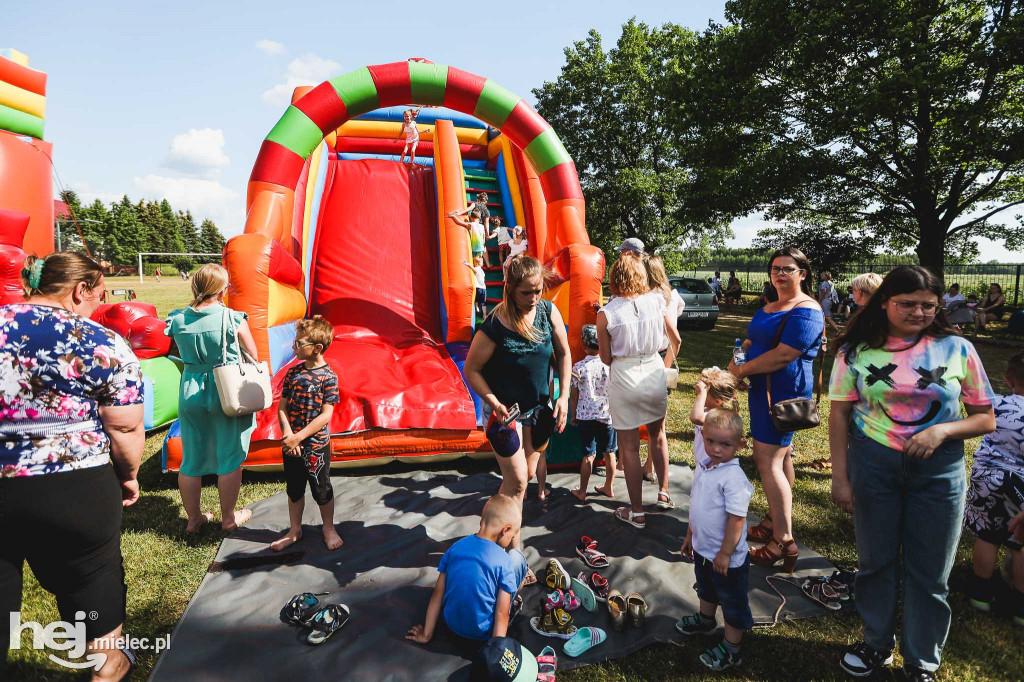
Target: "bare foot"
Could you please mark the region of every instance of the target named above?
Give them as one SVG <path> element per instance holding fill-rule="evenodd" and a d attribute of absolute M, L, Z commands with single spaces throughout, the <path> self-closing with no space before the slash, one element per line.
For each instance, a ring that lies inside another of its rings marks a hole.
<path fill-rule="evenodd" d="M 223 520 L 221 526 L 223 531 L 230 532 L 249 521 L 252 516 L 252 511 L 248 509 L 234 510 L 232 521 Z"/>
<path fill-rule="evenodd" d="M 343 545 L 343 541 L 332 525 L 330 526 L 325 526 L 323 530 L 324 540 L 327 549 L 331 551 L 339 549 Z"/>
<path fill-rule="evenodd" d="M 279 539 L 270 544 L 270 549 L 274 551 L 280 551 L 289 546 L 290 546 L 302 538 L 302 529 L 295 531 L 290 530 L 286 534 Z"/>
<path fill-rule="evenodd" d="M 599 487 L 595 486 L 594 488 L 595 492 L 610 498 L 614 498 L 614 493 L 612 489 L 607 487 Z"/>
<path fill-rule="evenodd" d="M 586 493 L 579 488 L 575 488 L 570 491 L 572 495 L 582 502 L 586 502 Z"/>
<path fill-rule="evenodd" d="M 214 514 L 210 513 L 202 513 L 198 522 L 193 525 L 191 522 L 187 524 L 186 533 L 196 533 L 202 525 L 212 520 Z"/>

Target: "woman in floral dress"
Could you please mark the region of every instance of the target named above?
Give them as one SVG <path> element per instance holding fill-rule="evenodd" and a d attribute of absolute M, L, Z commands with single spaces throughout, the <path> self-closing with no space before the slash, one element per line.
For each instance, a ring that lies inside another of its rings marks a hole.
<path fill-rule="evenodd" d="M 76 252 L 55 252 L 43 259 L 28 256 L 21 276 L 29 295 L 26 303 L 0 306 L 0 525 L 3 529 L 0 555 L 0 637 L 6 648 L 0 663 L 0 678 L 4 680 L 11 621 L 6 614 L 21 611 L 22 568 L 26 559 L 41 586 L 55 595 L 62 621 L 84 623 L 89 654 L 105 654 L 102 666 L 91 674 L 94 680 L 122 679 L 133 663 L 132 653 L 110 644 L 120 636 L 125 613 L 126 588 L 120 543 L 122 509 L 139 499 L 137 475 L 144 444 L 142 379 L 140 365 L 127 342 L 112 331 L 88 319 L 100 303 L 105 288 L 102 270 L 94 261 Z"/>

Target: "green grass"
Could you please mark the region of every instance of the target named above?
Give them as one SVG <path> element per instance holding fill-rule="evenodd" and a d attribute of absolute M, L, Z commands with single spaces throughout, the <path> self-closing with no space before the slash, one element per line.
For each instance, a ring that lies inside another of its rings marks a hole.
<path fill-rule="evenodd" d="M 126 511 L 122 544 L 129 588 L 126 630 L 136 637 L 159 637 L 171 632 L 217 551 L 222 535 L 212 523 L 191 540 L 184 536 L 185 520 L 173 475 L 160 474 L 159 449 L 165 432 L 159 430 L 148 437 L 141 474 L 142 498 Z M 744 647 L 744 665 L 728 679 L 788 680 L 797 679 L 842 679 L 836 665 L 841 647 L 860 639 L 860 620 L 853 612 L 786 623 L 747 635 Z M 964 594 L 952 593 L 953 623 L 939 680 L 997 680 L 1024 679 L 1024 631 L 1014 628 L 1008 620 L 973 613 Z M 794 494 L 794 526 L 797 537 L 835 563 L 854 566 L 856 558 L 852 520 L 830 504 L 830 477 L 808 466 L 813 459 L 827 456 L 827 430 L 823 427 L 796 434 L 797 478 Z M 680 357 L 680 387 L 671 395 L 668 422 L 671 459 L 683 463 L 692 457 L 693 429 L 687 418 L 693 385 L 703 367 L 727 364 L 734 337 L 743 336 L 750 312 L 724 312 L 715 331 L 685 332 Z M 705 671 L 696 659 L 709 640 L 656 645 L 616 661 L 558 674 L 566 682 L 681 680 L 705 679 Z M 77 677 L 47 661 L 44 655 L 22 649 L 12 653 L 12 680 L 71 680 Z M 23 619 L 46 623 L 59 618 L 52 597 L 40 588 L 26 567 Z M 155 302 L 163 315 L 188 297 L 186 284 L 169 279 L 135 287 L 141 299 Z M 277 473 L 245 473 L 240 498 L 242 504 L 251 504 L 283 489 L 283 478 Z M 982 345 L 978 348 L 998 390 L 1005 390 L 1000 381 L 1006 358 L 1014 351 Z M 741 464 L 756 488 L 751 511 L 763 515 L 767 505 L 748 449 L 741 454 Z M 971 538 L 961 540 L 953 578 L 961 578 L 970 570 Z M 457 468 L 468 473 L 493 467 L 493 463 L 464 460 L 455 463 L 415 467 L 419 469 Z M 385 468 L 335 472 L 342 476 L 365 476 L 413 468 L 394 464 Z M 203 509 L 219 508 L 213 480 L 203 490 Z M 156 659 L 152 653 L 142 653 L 138 680 L 148 674 Z M 829 407 L 826 397 L 820 409 L 825 420 Z M 973 452 L 978 441 L 968 443 L 968 452 Z"/>

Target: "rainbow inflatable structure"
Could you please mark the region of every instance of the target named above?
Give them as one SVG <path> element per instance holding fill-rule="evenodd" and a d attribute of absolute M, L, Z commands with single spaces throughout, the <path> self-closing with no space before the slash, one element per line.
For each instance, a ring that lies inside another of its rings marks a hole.
<path fill-rule="evenodd" d="M 249 181 L 245 232 L 226 243 L 223 260 L 230 273 L 229 306 L 246 312 L 261 358 L 272 366 L 275 393 L 292 363 L 296 320 L 319 313 L 334 324 L 335 338 L 325 356 L 339 378 L 341 397 L 330 425 L 334 466 L 352 466 L 409 457 L 447 457 L 491 451 L 480 427 L 480 402 L 463 379 L 462 368 L 475 328 L 474 287 L 469 234 L 446 215 L 486 191 L 492 215 L 526 228 L 530 253 L 551 269 L 546 296 L 556 304 L 567 323 L 574 358 L 581 356 L 580 327 L 593 321 L 605 265 L 602 252 L 590 244 L 584 225 L 584 201 L 575 167 L 553 129 L 524 100 L 494 82 L 456 68 L 419 59 L 361 68 L 313 87 L 298 89 L 285 113 L 263 141 Z M 259 414 L 246 466 L 281 466 L 280 435 L 275 406 Z M 421 133 L 415 163 L 400 163 L 402 111 L 425 104 L 417 120 Z M 502 277 L 495 244 L 489 241 L 488 303 L 500 301 Z M 172 425 L 164 451 L 164 470 L 177 470 L 181 455 L 180 438 Z"/>
<path fill-rule="evenodd" d="M 54 211 L 51 164 L 52 144 L 43 140 L 46 99 L 47 74 L 29 67 L 29 57 L 16 50 L 5 48 L 0 50 L 0 208 L 7 212 L 5 217 L 0 217 L 0 304 L 22 300 L 20 269 L 26 253 L 42 257 L 54 250 Z M 15 212 L 22 214 L 24 220 L 14 217 Z"/>

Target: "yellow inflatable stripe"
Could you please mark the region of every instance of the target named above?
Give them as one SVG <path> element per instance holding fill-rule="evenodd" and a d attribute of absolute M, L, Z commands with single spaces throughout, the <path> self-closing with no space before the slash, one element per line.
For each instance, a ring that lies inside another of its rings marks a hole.
<path fill-rule="evenodd" d="M 506 222 L 510 225 L 515 225 L 517 221 L 525 228 L 525 214 L 521 190 L 512 155 L 511 144 L 506 136 L 502 135 L 495 139 L 502 141 L 501 144 L 503 155 L 503 161 L 505 166 L 509 192 L 513 202 L 514 220 L 509 220 L 506 209 Z"/>
<path fill-rule="evenodd" d="M 393 139 L 405 139 L 401 134 L 402 123 L 396 122 L 350 120 L 337 129 L 336 133 L 341 136 Z M 488 145 L 487 130 L 455 127 L 456 136 L 459 143 L 467 144 Z M 420 139 L 424 141 L 433 141 L 434 126 L 419 125 L 420 133 Z"/>
<path fill-rule="evenodd" d="M 566 281 L 550 290 L 544 294 L 544 298 L 550 299 L 560 313 L 564 322 L 568 324 L 569 316 L 570 294 L 570 282 Z"/>
<path fill-rule="evenodd" d="M 492 159 L 498 156 L 498 154 L 502 152 L 503 147 L 502 143 L 503 135 L 493 138 L 488 144 L 488 149 L 487 153 L 488 159 Z"/>
<path fill-rule="evenodd" d="M 268 280 L 268 299 L 267 324 L 268 328 L 303 318 L 306 310 L 306 301 L 303 293 L 296 289 L 284 285 L 272 280 Z"/>
<path fill-rule="evenodd" d="M 309 166 L 309 172 L 307 180 L 303 216 L 302 245 L 299 258 L 300 264 L 304 266 L 304 258 L 308 241 L 311 237 L 310 230 L 310 218 L 313 199 L 315 191 L 323 145 L 321 143 L 314 151 L 311 156 Z"/>
<path fill-rule="evenodd" d="M 0 51 L 0 56 L 8 59 L 24 67 L 29 67 L 29 56 L 13 48 L 5 48 Z"/>
<path fill-rule="evenodd" d="M 45 118 L 46 97 L 23 89 L 0 80 L 0 104 L 40 118 Z"/>

